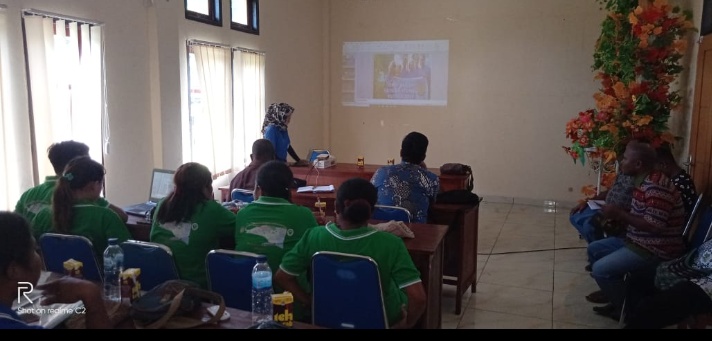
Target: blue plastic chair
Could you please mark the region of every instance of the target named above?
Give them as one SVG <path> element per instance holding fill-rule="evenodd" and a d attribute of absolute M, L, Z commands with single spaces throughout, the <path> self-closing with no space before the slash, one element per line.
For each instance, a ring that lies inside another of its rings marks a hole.
<path fill-rule="evenodd" d="M 147 291 L 166 281 L 180 278 L 171 249 L 163 244 L 133 240 L 129 240 L 121 243 L 121 247 L 124 253 L 124 269 L 133 268 L 137 268 L 141 269 L 139 280 L 141 285 L 141 289 Z"/>
<path fill-rule="evenodd" d="M 74 259 L 83 263 L 83 277 L 88 280 L 98 282 L 103 281 L 102 271 L 94 249 L 93 244 L 88 238 L 78 235 L 71 235 L 51 233 L 43 233 L 39 239 L 39 244 L 44 264 L 47 271 L 58 273 L 64 273 L 64 262 L 70 259 Z"/>
<path fill-rule="evenodd" d="M 408 223 L 411 221 L 411 213 L 406 209 L 402 207 L 395 206 L 379 205 L 375 205 L 374 211 L 371 218 L 378 220 L 391 221 L 391 220 L 400 221 Z"/>
<path fill-rule="evenodd" d="M 253 253 L 239 251 L 219 249 L 209 251 L 206 257 L 206 269 L 208 281 L 208 289 L 222 295 L 225 301 L 226 306 L 247 311 L 251 311 L 252 307 L 252 301 L 251 297 L 252 291 L 252 271 L 257 259 L 260 255 Z"/>
<path fill-rule="evenodd" d="M 253 201 L 254 201 L 254 195 L 253 191 L 250 191 L 236 188 L 232 190 L 231 195 L 231 199 L 234 201 L 240 201 L 249 203 Z"/>
<path fill-rule="evenodd" d="M 326 251 L 321 251 L 313 254 L 311 263 L 312 277 L 312 323 L 319 326 L 337 329 L 388 329 L 388 323 L 383 298 L 380 276 L 377 263 L 370 257 L 360 255 Z"/>

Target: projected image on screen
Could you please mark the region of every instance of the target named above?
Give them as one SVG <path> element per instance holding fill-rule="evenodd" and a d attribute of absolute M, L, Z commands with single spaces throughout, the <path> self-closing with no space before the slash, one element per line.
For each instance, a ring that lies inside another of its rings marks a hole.
<path fill-rule="evenodd" d="M 448 51 L 450 42 L 444 40 L 440 41 L 404 41 L 382 42 L 349 42 L 344 44 L 343 53 L 342 92 L 342 104 L 348 106 L 398 105 L 445 106 L 447 102 Z"/>

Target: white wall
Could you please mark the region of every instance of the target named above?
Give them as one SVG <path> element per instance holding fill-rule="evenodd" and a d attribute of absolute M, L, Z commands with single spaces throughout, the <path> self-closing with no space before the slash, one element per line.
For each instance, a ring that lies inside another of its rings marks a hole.
<path fill-rule="evenodd" d="M 479 195 L 571 201 L 581 198 L 580 187 L 596 182 L 590 169 L 573 163 L 560 147 L 568 144 L 564 136 L 565 123 L 579 112 L 595 105 L 592 96 L 598 87 L 590 68 L 594 46 L 604 14 L 596 1 L 546 0 L 390 0 L 368 1 L 338 0 L 260 0 L 261 35 L 257 36 L 204 24 L 184 19 L 183 0 L 0 0 L 8 6 L 10 45 L 18 47 L 9 54 L 18 68 L 12 71 L 18 88 L 25 89 L 20 13 L 21 9 L 33 8 L 105 23 L 106 69 L 111 136 L 110 152 L 105 157 L 108 199 L 120 206 L 145 199 L 152 167 L 177 168 L 182 162 L 183 119 L 187 116 L 187 80 L 185 40 L 196 39 L 259 50 L 266 53 L 267 102 L 288 102 L 297 109 L 289 131 L 296 150 L 302 156 L 311 147 L 330 147 L 339 160 L 354 163 L 357 155 L 364 155 L 367 163 L 384 164 L 389 157 L 397 159 L 401 138 L 413 129 L 425 133 L 431 141 L 426 162 L 433 168 L 450 161 L 471 164 L 475 172 L 475 190 Z M 450 81 L 447 107 L 413 108 L 345 108 L 340 102 L 341 45 L 344 41 L 446 39 L 450 41 Z M 679 0 L 686 7 L 695 10 L 695 22 L 699 24 L 702 0 Z M 682 132 L 689 131 L 689 111 L 674 124 Z M 693 93 L 694 76 L 680 81 L 690 99 Z M 25 91 L 16 91 L 19 110 L 27 112 Z M 697 53 L 693 43 L 687 61 L 695 66 Z M 224 178 L 216 181 L 215 185 L 228 181 Z M 223 0 L 226 9 L 230 0 Z"/>
<path fill-rule="evenodd" d="M 565 123 L 579 112 L 595 106 L 593 95 L 599 87 L 591 68 L 595 43 L 600 33 L 600 25 L 606 14 L 595 1 L 547 0 L 528 1 L 514 0 L 406 0 L 360 1 L 336 0 L 330 2 L 331 104 L 331 149 L 340 160 L 355 161 L 357 155 L 364 155 L 367 163 L 382 164 L 389 158 L 398 158 L 401 138 L 410 131 L 419 131 L 427 135 L 430 141 L 426 162 L 432 168 L 447 162 L 459 162 L 473 165 L 476 192 L 481 195 L 564 201 L 580 200 L 582 186 L 595 183 L 595 174 L 588 168 L 574 163 L 561 147 L 570 145 L 565 137 Z M 397 40 L 431 40 L 447 39 L 450 43 L 448 106 L 444 107 L 343 107 L 340 102 L 341 44 L 346 41 Z M 701 7 L 701 0 L 686 2 Z"/>

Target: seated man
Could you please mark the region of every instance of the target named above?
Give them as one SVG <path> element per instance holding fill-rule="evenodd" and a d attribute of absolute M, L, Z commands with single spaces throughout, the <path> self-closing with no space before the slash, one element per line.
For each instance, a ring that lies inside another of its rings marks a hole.
<path fill-rule="evenodd" d="M 29 189 L 22 194 L 15 207 L 15 212 L 21 215 L 31 222 L 40 211 L 46 207 L 50 206 L 51 201 L 58 179 L 63 173 L 65 167 L 72 159 L 76 157 L 89 155 L 89 147 L 83 143 L 70 140 L 52 144 L 48 149 L 48 157 L 52 165 L 55 172 L 55 176 L 47 176 L 44 183 Z M 99 202 L 101 206 L 111 208 L 125 223 L 128 219 L 128 215 L 120 208 L 110 203 L 104 199 L 100 197 Z"/>
<path fill-rule="evenodd" d="M 594 210 L 589 207 L 586 201 L 573 208 L 570 215 L 569 219 L 571 223 L 585 241 L 590 244 L 591 242 L 604 238 L 604 233 L 603 228 L 594 222 L 599 221 L 599 210 Z M 633 177 L 619 172 L 614 183 L 609 190 L 601 192 L 589 200 L 605 200 L 606 204 L 613 205 L 620 207 L 624 210 L 629 210 L 631 205 L 632 193 L 634 188 Z"/>
<path fill-rule="evenodd" d="M 619 318 L 625 291 L 624 275 L 629 272 L 643 271 L 656 266 L 662 261 L 676 258 L 685 252 L 685 244 L 682 237 L 685 213 L 680 194 L 667 176 L 661 172 L 655 170 L 656 152 L 649 144 L 633 141 L 627 145 L 621 164 L 621 171 L 625 174 L 634 176 L 639 185 L 634 189 L 630 212 L 613 205 L 604 205 L 600 211 L 605 218 L 617 220 L 628 225 L 625 238 L 608 238 L 599 240 L 589 244 L 587 251 L 593 265 L 591 275 L 596 281 L 603 294 L 611 303 L 602 307 L 594 307 L 595 312 L 615 319 Z"/>
<path fill-rule="evenodd" d="M 252 191 L 255 189 L 255 183 L 257 176 L 258 169 L 265 163 L 275 159 L 275 152 L 274 147 L 270 141 L 266 139 L 257 139 L 252 146 L 252 153 L 250 154 L 251 162 L 246 168 L 241 171 L 231 180 L 229 188 L 231 194 L 234 189 L 244 189 Z"/>
<path fill-rule="evenodd" d="M 677 164 L 673 155 L 670 145 L 663 145 L 656 150 L 657 154 L 657 162 L 656 169 L 665 174 L 673 183 L 677 188 L 682 198 L 685 211 L 685 222 L 689 219 L 698 196 L 694 183 L 689 174 Z"/>
<path fill-rule="evenodd" d="M 373 175 L 371 182 L 378 190 L 378 197 L 377 204 L 382 205 L 405 207 L 411 214 L 412 222 L 423 223 L 427 222 L 427 215 L 430 205 L 433 204 L 439 191 L 439 177 L 421 166 L 425 159 L 429 141 L 426 136 L 418 132 L 411 132 L 403 138 L 400 154 L 402 159 L 400 164 L 381 167 Z"/>

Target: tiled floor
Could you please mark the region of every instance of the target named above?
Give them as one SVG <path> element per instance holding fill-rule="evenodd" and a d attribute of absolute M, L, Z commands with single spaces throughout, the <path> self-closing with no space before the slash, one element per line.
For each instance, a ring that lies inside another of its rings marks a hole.
<path fill-rule="evenodd" d="M 486 199 L 480 204 L 478 258 L 478 273 L 476 293 L 471 293 L 468 289 L 463 299 L 463 313 L 455 316 L 454 286 L 443 285 L 442 328 L 449 329 L 568 329 L 574 328 L 595 329 L 619 328 L 616 321 L 598 315 L 592 311 L 593 304 L 585 300 L 586 295 L 598 289 L 596 283 L 584 269 L 586 262 L 586 244 L 568 221 L 570 207 L 521 204 L 493 202 Z"/>

